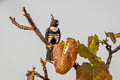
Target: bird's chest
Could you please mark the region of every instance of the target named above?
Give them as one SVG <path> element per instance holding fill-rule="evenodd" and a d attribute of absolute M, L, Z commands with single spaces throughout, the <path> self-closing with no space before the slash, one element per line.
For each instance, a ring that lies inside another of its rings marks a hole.
<path fill-rule="evenodd" d="M 52 40 L 56 40 L 55 41 L 56 44 L 59 40 L 60 35 L 57 33 L 49 33 L 48 37 L 48 41 L 51 42 Z"/>

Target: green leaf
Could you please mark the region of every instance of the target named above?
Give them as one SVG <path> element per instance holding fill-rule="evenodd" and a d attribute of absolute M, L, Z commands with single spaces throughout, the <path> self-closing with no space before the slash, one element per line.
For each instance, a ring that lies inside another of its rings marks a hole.
<path fill-rule="evenodd" d="M 89 63 L 85 63 L 85 62 L 81 65 L 83 66 L 78 67 L 76 73 L 76 80 L 112 80 L 112 77 L 109 72 L 107 66 L 104 62 L 100 62 L 93 65 Z"/>
<path fill-rule="evenodd" d="M 83 44 L 80 44 L 79 42 L 78 48 L 78 52 L 81 57 L 88 58 L 92 57 L 91 53 L 90 52 L 87 47 Z"/>
<path fill-rule="evenodd" d="M 109 37 L 110 37 L 110 38 L 115 45 L 116 41 L 116 38 L 113 32 L 105 32 L 106 36 Z"/>
<path fill-rule="evenodd" d="M 94 63 L 101 62 L 101 58 L 98 57 L 94 54 L 89 51 L 87 47 L 83 44 L 79 43 L 79 41 L 77 41 L 78 48 L 78 52 L 81 57 L 88 58 L 90 62 L 94 64 Z"/>
<path fill-rule="evenodd" d="M 97 64 L 95 63 L 101 62 L 101 58 L 99 57 L 91 57 L 90 59 L 89 57 L 89 61 L 93 64 Z"/>
<path fill-rule="evenodd" d="M 88 48 L 90 52 L 95 54 L 95 56 L 97 52 L 99 47 L 99 40 L 97 35 L 96 34 L 93 36 L 88 37 Z"/>

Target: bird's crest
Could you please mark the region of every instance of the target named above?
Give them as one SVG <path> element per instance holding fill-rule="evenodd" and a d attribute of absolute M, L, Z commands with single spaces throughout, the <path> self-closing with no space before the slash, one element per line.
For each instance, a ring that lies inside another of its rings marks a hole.
<path fill-rule="evenodd" d="M 50 14 L 52 18 L 51 19 L 50 27 L 51 26 L 57 27 L 59 25 L 58 22 L 60 22 L 56 19 L 53 18 L 55 17 L 51 14 Z"/>
<path fill-rule="evenodd" d="M 54 16 L 51 14 L 50 14 L 52 18 L 50 19 L 54 21 Z"/>

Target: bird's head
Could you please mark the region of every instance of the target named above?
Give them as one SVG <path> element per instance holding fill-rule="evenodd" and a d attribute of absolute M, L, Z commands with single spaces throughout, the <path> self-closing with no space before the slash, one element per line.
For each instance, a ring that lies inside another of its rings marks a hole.
<path fill-rule="evenodd" d="M 59 24 L 59 22 L 56 18 L 55 20 L 52 14 L 51 13 L 52 18 L 51 19 L 50 27 L 57 27 Z"/>

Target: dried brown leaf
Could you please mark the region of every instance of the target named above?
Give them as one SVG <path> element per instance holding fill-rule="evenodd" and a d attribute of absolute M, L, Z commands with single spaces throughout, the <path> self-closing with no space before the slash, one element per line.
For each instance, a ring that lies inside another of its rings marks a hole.
<path fill-rule="evenodd" d="M 27 76 L 27 80 L 34 80 L 34 71 L 28 71 L 26 75 Z"/>
<path fill-rule="evenodd" d="M 116 38 L 120 38 L 120 33 L 116 33 L 115 36 Z"/>
<path fill-rule="evenodd" d="M 98 62 L 100 63 L 97 63 L 93 65 L 89 63 L 83 63 L 82 66 L 78 67 L 76 73 L 76 80 L 112 80 L 112 77 L 109 72 L 108 69 L 107 65 L 103 62 Z"/>

